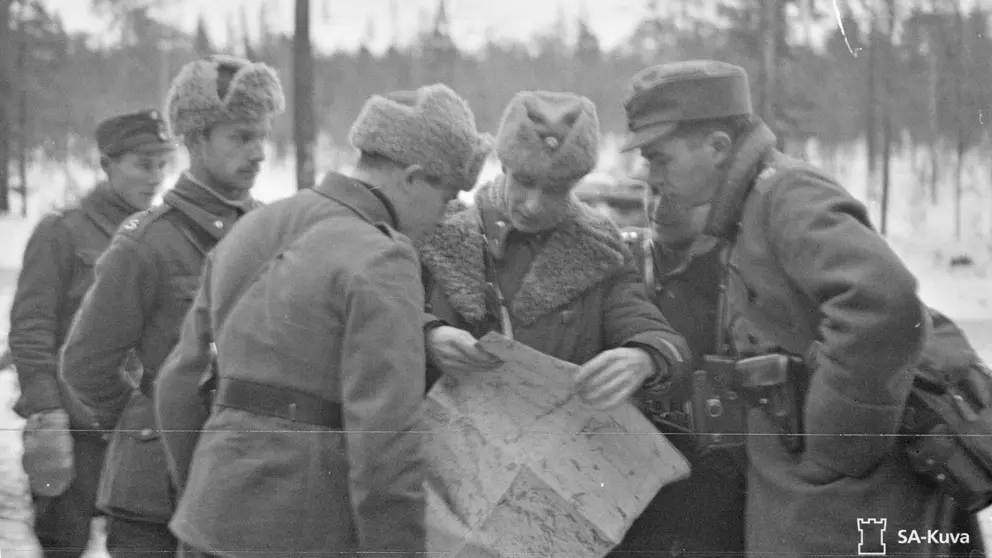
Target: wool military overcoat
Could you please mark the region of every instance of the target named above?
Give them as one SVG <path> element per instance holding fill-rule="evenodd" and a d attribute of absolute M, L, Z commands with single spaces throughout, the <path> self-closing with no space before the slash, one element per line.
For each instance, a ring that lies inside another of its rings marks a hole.
<path fill-rule="evenodd" d="M 424 556 L 424 482 L 418 434 L 409 432 L 424 394 L 423 290 L 418 259 L 409 239 L 395 229 L 397 221 L 391 205 L 377 190 L 339 174 L 330 173 L 322 184 L 248 215 L 215 250 L 206 268 L 204 284 L 183 327 L 182 339 L 167 363 L 157 386 L 158 407 L 174 477 L 183 494 L 170 527 L 184 543 L 217 556 Z M 309 423 L 276 412 L 221 406 L 223 385 L 250 384 L 271 393 L 296 393 L 321 399 L 338 417 L 337 425 Z M 217 347 L 218 404 L 207 415 L 198 389 L 210 360 L 210 342 Z"/>
<path fill-rule="evenodd" d="M 902 529 L 925 529 L 928 505 L 935 496 L 910 470 L 897 436 L 912 377 L 931 323 L 917 295 L 917 282 L 881 236 L 872 229 L 865 207 L 835 182 L 811 166 L 774 151 L 774 135 L 761 124 L 742 141 L 715 200 L 708 231 L 730 231 L 740 224 L 730 257 L 729 313 L 725 324 L 735 353 L 743 355 L 779 350 L 804 357 L 809 371 L 795 378 L 804 397 L 801 415 L 804 444 L 802 452 L 790 453 L 777 435 L 782 431 L 758 408 L 749 412 L 747 504 L 746 527 L 749 556 L 856 556 L 859 542 L 858 518 L 886 518 L 889 554 L 924 551 L 919 545 L 902 547 L 895 535 Z"/>
<path fill-rule="evenodd" d="M 82 301 L 62 351 L 61 378 L 104 428 L 114 430 L 105 461 L 97 505 L 113 517 L 164 524 L 169 521 L 175 504 L 152 404 L 152 386 L 161 364 L 178 339 L 180 326 L 196 292 L 205 255 L 245 211 L 226 203 L 184 175 L 165 196 L 163 203 L 125 221 L 96 266 L 94 284 Z M 145 368 L 138 387 L 117 371 L 118 366 L 132 350 Z M 247 200 L 244 209 L 253 205 Z"/>

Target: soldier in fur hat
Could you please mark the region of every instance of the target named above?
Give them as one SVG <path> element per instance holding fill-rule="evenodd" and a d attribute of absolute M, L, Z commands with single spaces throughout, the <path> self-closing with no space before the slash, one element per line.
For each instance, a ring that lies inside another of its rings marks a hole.
<path fill-rule="evenodd" d="M 599 132 L 596 110 L 590 99 L 568 93 L 538 91 L 517 93 L 505 110 L 497 139 L 497 151 L 504 173 L 477 190 L 474 205 L 454 204 L 440 227 L 421 247 L 422 257 L 431 276 L 427 340 L 431 383 L 442 373 L 458 374 L 466 370 L 491 367 L 499 363 L 476 346 L 476 339 L 494 329 L 547 354 L 581 366 L 576 379 L 577 390 L 586 402 L 601 409 L 618 405 L 640 389 L 662 392 L 685 371 L 690 355 L 683 338 L 674 332 L 658 309 L 647 300 L 635 263 L 614 224 L 576 200 L 572 188 L 597 165 Z"/>
<path fill-rule="evenodd" d="M 423 287 L 414 244 L 435 228 L 447 203 L 474 185 L 492 143 L 478 132 L 468 103 L 442 84 L 370 98 L 353 125 L 349 140 L 362 153 L 352 176 L 330 172 L 321 184 L 253 213 L 219 244 L 209 259 L 202 287 L 185 322 L 179 344 L 166 363 L 155 387 L 174 482 L 183 492 L 171 528 L 190 548 L 183 555 L 242 557 L 343 555 L 421 557 L 425 552 L 423 472 L 419 435 L 409 431 L 424 395 Z M 211 340 L 216 342 L 218 368 L 205 384 L 217 386 L 211 409 L 205 406 L 198 387 L 211 359 Z"/>
<path fill-rule="evenodd" d="M 58 354 L 81 299 L 93 280 L 93 263 L 106 248 L 117 227 L 129 216 L 148 207 L 162 183 L 164 170 L 175 147 L 157 110 L 144 110 L 110 117 L 97 126 L 96 139 L 107 181 L 100 183 L 76 205 L 45 216 L 28 241 L 11 311 L 10 348 L 22 391 L 14 410 L 26 418 L 24 463 L 35 499 L 37 535 L 47 556 L 81 556 L 87 547 L 106 441 L 86 410 L 67 394 L 58 377 Z M 115 370 L 124 363 L 118 360 Z"/>
<path fill-rule="evenodd" d="M 274 115 L 284 110 L 284 97 L 279 79 L 269 66 L 227 56 L 215 56 L 186 64 L 174 79 L 165 104 L 172 131 L 183 138 L 191 163 L 165 197 L 162 204 L 125 221 L 96 267 L 94 283 L 81 304 L 62 353 L 61 375 L 68 387 L 104 428 L 113 431 L 96 503 L 109 516 L 107 546 L 112 556 L 145 556 L 176 551 L 177 541 L 166 526 L 173 513 L 175 495 L 169 481 L 165 458 L 152 407 L 152 385 L 163 361 L 178 339 L 180 325 L 198 286 L 205 256 L 238 220 L 257 205 L 249 193 L 264 159 L 264 145 Z M 135 385 L 117 372 L 118 363 L 133 350 L 145 369 Z"/>

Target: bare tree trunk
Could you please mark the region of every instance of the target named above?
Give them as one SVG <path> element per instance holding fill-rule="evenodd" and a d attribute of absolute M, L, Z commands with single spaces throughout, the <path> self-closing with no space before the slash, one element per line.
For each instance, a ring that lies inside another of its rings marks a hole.
<path fill-rule="evenodd" d="M 965 76 L 966 39 L 964 29 L 964 22 L 960 2 L 955 2 L 956 24 L 959 43 L 955 84 L 955 93 L 957 112 L 957 152 L 955 184 L 955 239 L 961 239 L 961 206 L 963 161 L 965 154 L 965 122 L 963 90 L 963 83 Z"/>
<path fill-rule="evenodd" d="M 776 78 L 776 50 L 779 37 L 779 0 L 765 0 L 763 3 L 765 30 L 763 47 L 762 74 L 761 118 L 774 130 L 776 128 L 774 115 Z"/>
<path fill-rule="evenodd" d="M 19 153 L 18 157 L 19 167 L 19 192 L 22 200 L 21 215 L 26 217 L 28 202 L 27 173 L 27 163 L 29 139 L 28 114 L 28 85 L 26 77 L 26 65 L 27 43 L 28 37 L 23 19 L 18 23 L 18 53 L 17 70 L 19 89 Z"/>
<path fill-rule="evenodd" d="M 874 15 L 871 15 L 868 40 L 867 87 L 868 91 L 866 107 L 866 130 L 865 135 L 867 159 L 866 195 L 870 197 L 874 191 L 872 185 L 875 177 L 876 157 L 875 145 L 876 133 L 876 111 L 877 97 L 875 71 L 877 52 Z"/>
<path fill-rule="evenodd" d="M 315 138 L 314 107 L 313 60 L 310 33 L 310 0 L 297 0 L 295 8 L 294 65 L 293 81 L 294 97 L 294 128 L 296 148 L 296 172 L 298 189 L 305 189 L 313 186 L 315 182 L 314 155 L 313 151 Z"/>
<path fill-rule="evenodd" d="M 5 214 L 9 212 L 9 177 L 10 143 L 13 127 L 12 86 L 15 81 L 12 75 L 12 62 L 10 58 L 11 48 L 9 48 L 11 42 L 10 31 L 10 13 L 12 0 L 0 0 L 0 214 Z"/>
<path fill-rule="evenodd" d="M 895 0 L 886 0 L 887 18 L 887 33 L 885 47 L 883 51 L 884 55 L 881 60 L 881 92 L 883 113 L 882 118 L 883 134 L 882 187 L 880 205 L 880 231 L 883 236 L 888 232 L 887 223 L 888 209 L 890 197 L 890 179 L 892 131 L 892 93 L 891 82 L 895 64 L 893 43 L 895 22 Z"/>
<path fill-rule="evenodd" d="M 930 136 L 930 154 L 931 170 L 929 179 L 930 185 L 931 204 L 936 205 L 938 201 L 938 183 L 940 166 L 939 155 L 939 129 L 937 96 L 938 98 L 937 79 L 937 51 L 939 46 L 936 30 L 932 25 L 927 30 L 927 37 L 928 57 L 927 64 L 929 132 Z"/>

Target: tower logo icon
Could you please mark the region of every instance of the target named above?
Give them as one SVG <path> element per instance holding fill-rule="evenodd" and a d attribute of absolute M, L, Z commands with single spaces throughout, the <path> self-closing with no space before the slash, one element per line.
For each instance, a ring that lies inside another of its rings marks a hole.
<path fill-rule="evenodd" d="M 886 545 L 884 541 L 884 533 L 886 529 L 887 519 L 870 518 L 866 519 L 859 518 L 857 522 L 860 535 L 860 541 L 858 547 L 858 556 L 886 556 Z"/>

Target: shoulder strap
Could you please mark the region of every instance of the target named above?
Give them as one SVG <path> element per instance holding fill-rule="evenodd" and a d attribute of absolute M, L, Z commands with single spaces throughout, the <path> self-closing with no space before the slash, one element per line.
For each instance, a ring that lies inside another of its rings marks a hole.
<path fill-rule="evenodd" d="M 83 212 L 91 222 L 92 222 L 106 235 L 108 239 L 113 237 L 118 227 L 119 226 L 110 222 L 105 216 L 100 214 L 92 208 L 82 204 L 81 208 Z"/>
<path fill-rule="evenodd" d="M 730 258 L 736 243 L 737 236 L 740 232 L 742 215 L 744 207 L 751 194 L 759 183 L 764 184 L 779 179 L 780 173 L 763 163 L 761 168 L 740 192 L 738 204 L 733 207 L 734 221 L 724 230 L 722 235 L 723 245 L 720 251 L 719 260 L 722 270 L 717 304 L 714 336 L 715 344 L 715 354 L 719 356 L 726 356 L 730 354 L 731 350 L 726 338 L 726 328 L 729 315 L 728 300 L 728 293 L 731 271 Z"/>
<path fill-rule="evenodd" d="M 177 227 L 180 233 L 204 256 L 212 249 L 216 242 L 212 234 L 205 230 L 193 219 L 188 216 L 179 208 L 167 201 L 162 201 L 175 210 L 185 225 Z"/>

